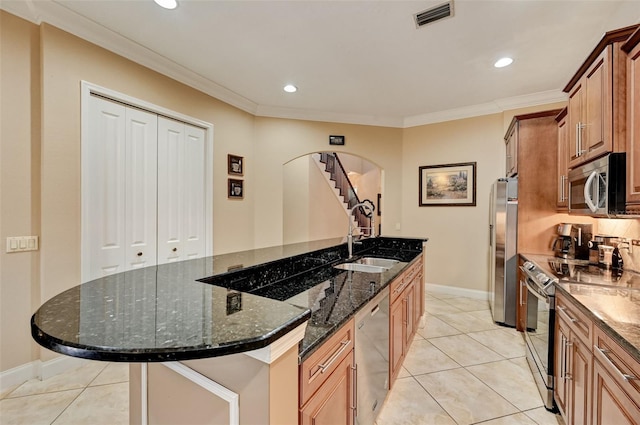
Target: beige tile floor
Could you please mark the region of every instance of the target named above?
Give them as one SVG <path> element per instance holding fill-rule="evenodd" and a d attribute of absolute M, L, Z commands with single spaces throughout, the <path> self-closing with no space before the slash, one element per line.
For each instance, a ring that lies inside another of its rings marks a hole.
<path fill-rule="evenodd" d="M 514 330 L 497 326 L 492 322 L 487 302 L 430 291 L 426 291 L 426 314 L 406 358 L 401 372 L 377 420 L 377 425 L 483 424 L 488 425 L 562 425 L 560 417 L 545 411 L 524 357 L 525 349 L 521 335 Z M 100 424 L 115 425 L 128 424 L 128 364 L 88 362 L 79 368 L 44 381 L 32 380 L 0 395 L 0 424 L 53 425 Z"/>

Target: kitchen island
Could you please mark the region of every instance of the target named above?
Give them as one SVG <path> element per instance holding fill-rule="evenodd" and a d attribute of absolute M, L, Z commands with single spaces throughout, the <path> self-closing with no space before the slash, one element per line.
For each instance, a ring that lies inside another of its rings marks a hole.
<path fill-rule="evenodd" d="M 139 269 L 94 280 L 75 287 L 46 302 L 32 317 L 32 335 L 39 344 L 62 354 L 89 359 L 132 363 L 130 383 L 130 423 L 171 423 L 189 418 L 217 423 L 296 423 L 298 419 L 298 364 L 311 354 L 413 261 L 421 256 L 426 239 L 380 238 L 362 240 L 354 249 L 354 254 L 397 259 L 397 264 L 381 273 L 338 270 L 332 266 L 348 260 L 346 244 L 337 239 L 254 250 Z"/>

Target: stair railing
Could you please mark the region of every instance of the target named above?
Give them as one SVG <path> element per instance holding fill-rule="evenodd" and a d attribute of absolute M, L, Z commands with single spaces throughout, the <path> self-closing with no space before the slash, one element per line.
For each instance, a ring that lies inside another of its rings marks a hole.
<path fill-rule="evenodd" d="M 336 152 L 320 152 L 320 162 L 325 163 L 325 170 L 330 174 L 330 178 L 336 183 L 336 187 L 347 205 L 348 210 L 351 211 L 353 207 L 361 202 L 358 197 L 356 192 Z M 371 219 L 365 214 L 361 208 L 357 208 L 353 214 L 359 228 L 367 235 L 371 235 Z"/>

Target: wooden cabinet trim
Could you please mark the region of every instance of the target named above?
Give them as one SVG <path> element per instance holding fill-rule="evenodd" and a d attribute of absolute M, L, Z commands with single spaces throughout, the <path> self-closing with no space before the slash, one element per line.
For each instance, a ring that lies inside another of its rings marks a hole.
<path fill-rule="evenodd" d="M 610 31 L 605 34 L 580 67 L 564 88 L 563 91 L 568 93 L 572 88 L 582 77 L 590 67 L 591 65 L 605 49 L 609 45 L 616 42 L 625 42 L 629 37 L 639 26 L 638 24 Z"/>

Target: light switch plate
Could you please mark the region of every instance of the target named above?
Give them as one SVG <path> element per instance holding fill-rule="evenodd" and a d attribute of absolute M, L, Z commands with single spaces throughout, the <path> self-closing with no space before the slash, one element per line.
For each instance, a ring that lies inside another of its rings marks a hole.
<path fill-rule="evenodd" d="M 7 237 L 6 242 L 6 252 L 11 253 L 31 251 L 36 251 L 39 249 L 39 245 L 38 236 L 24 236 L 20 237 Z"/>

